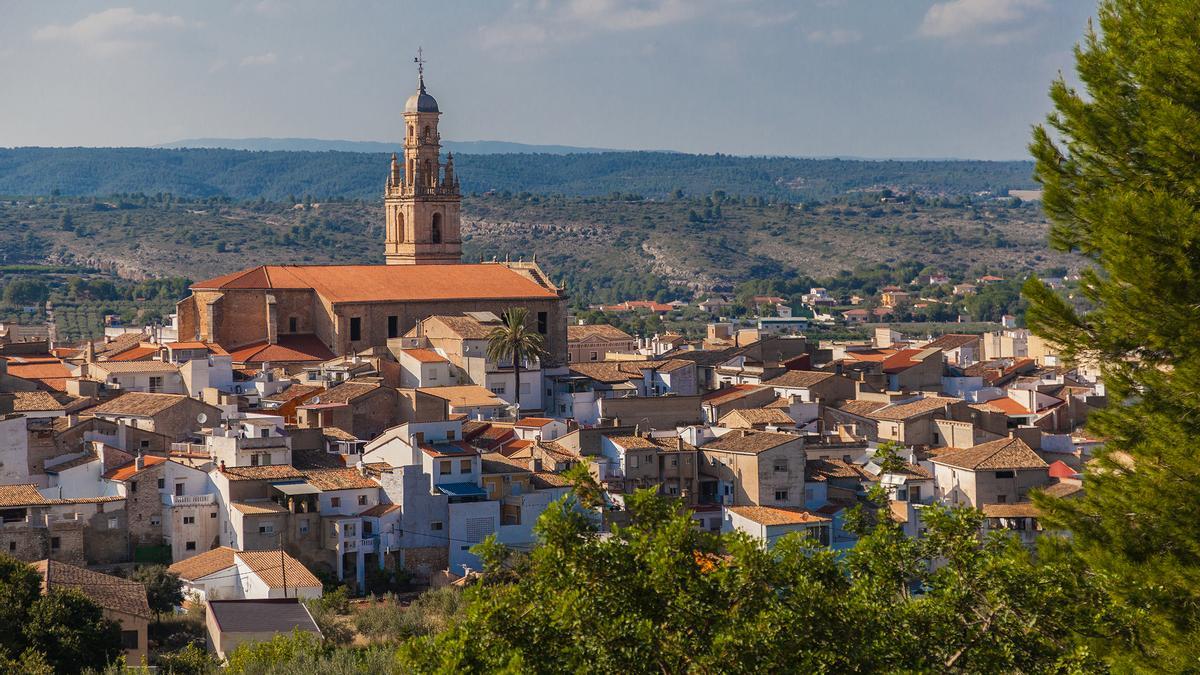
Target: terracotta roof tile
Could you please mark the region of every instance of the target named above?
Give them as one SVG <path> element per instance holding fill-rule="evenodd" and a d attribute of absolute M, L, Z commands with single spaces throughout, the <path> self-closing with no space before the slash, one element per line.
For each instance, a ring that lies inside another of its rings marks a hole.
<path fill-rule="evenodd" d="M 961 399 L 948 397 L 928 396 L 917 400 L 887 405 L 867 414 L 869 418 L 880 420 L 904 421 L 942 410 L 946 406 L 961 402 Z"/>
<path fill-rule="evenodd" d="M 49 393 L 44 391 L 31 391 L 27 392 L 14 392 L 13 411 L 22 413 L 29 412 L 60 411 L 65 410 L 65 406 Z"/>
<path fill-rule="evenodd" d="M 168 570 L 186 581 L 193 581 L 231 567 L 235 564 L 234 558 L 235 550 L 225 545 L 172 564 Z"/>
<path fill-rule="evenodd" d="M 756 454 L 802 439 L 796 435 L 770 432 L 758 432 L 743 430 L 730 432 L 701 446 L 703 450 L 716 450 L 741 453 Z"/>
<path fill-rule="evenodd" d="M 243 551 L 234 554 L 271 588 L 285 588 L 285 581 L 287 588 L 303 587 L 308 588 L 318 588 L 322 586 L 321 581 L 299 561 L 288 554 L 277 550 Z"/>
<path fill-rule="evenodd" d="M 744 384 L 739 384 L 716 391 L 706 395 L 702 399 L 703 403 L 709 405 L 722 405 L 746 396 L 766 388 L 762 385 Z"/>
<path fill-rule="evenodd" d="M 154 455 L 147 455 L 142 457 L 143 465 L 140 469 L 137 467 L 136 460 L 128 463 L 116 469 L 110 470 L 103 475 L 104 479 L 123 482 L 128 480 L 142 472 L 148 469 L 168 461 L 168 458 Z"/>
<path fill-rule="evenodd" d="M 1018 503 L 986 504 L 982 505 L 981 510 L 986 517 L 993 518 L 1018 518 L 1023 517 L 1036 518 L 1041 514 L 1036 506 L 1031 502 L 1016 502 Z"/>
<path fill-rule="evenodd" d="M 230 507 L 245 515 L 254 516 L 280 514 L 289 512 L 287 508 L 269 499 L 258 499 L 246 501 L 236 501 L 230 502 Z"/>
<path fill-rule="evenodd" d="M 192 289 L 312 289 L 332 303 L 347 303 L 479 299 L 555 298 L 557 294 L 520 272 L 500 264 L 460 264 L 440 266 L 436 271 L 426 266 L 381 265 L 264 266 L 192 284 Z"/>
<path fill-rule="evenodd" d="M 175 394 L 136 392 L 127 392 L 111 400 L 101 404 L 89 410 L 93 415 L 127 415 L 149 417 L 160 413 L 187 400 L 187 396 Z"/>
<path fill-rule="evenodd" d="M 102 362 L 92 363 L 89 367 L 89 373 L 93 370 L 98 370 L 112 374 L 125 373 L 142 373 L 175 372 L 179 370 L 178 366 L 166 362 L 154 360 L 112 360 Z"/>
<path fill-rule="evenodd" d="M 869 417 L 870 414 L 889 404 L 879 401 L 857 400 L 849 400 L 843 402 L 836 407 L 837 410 L 861 417 Z"/>
<path fill-rule="evenodd" d="M 814 371 L 791 370 L 763 383 L 764 385 L 782 388 L 808 388 L 831 378 L 836 377 L 834 373 Z"/>
<path fill-rule="evenodd" d="M 143 360 L 149 359 L 158 353 L 160 347 L 152 345 L 150 346 L 141 346 L 135 347 L 108 358 L 108 362 L 121 362 Z"/>
<path fill-rule="evenodd" d="M 350 489 L 360 489 L 379 488 L 380 484 L 364 476 L 356 468 L 348 467 L 339 469 L 317 469 L 304 471 L 306 482 L 321 491 L 330 491 Z"/>
<path fill-rule="evenodd" d="M 944 334 L 926 344 L 926 348 L 935 348 L 943 351 L 956 349 L 974 343 L 978 343 L 982 340 L 980 335 L 957 334 Z"/>
<path fill-rule="evenodd" d="M 722 426 L 729 426 L 724 422 L 731 418 L 738 419 L 749 425 L 757 425 L 761 424 L 768 425 L 795 426 L 795 420 L 781 408 L 768 408 L 737 409 L 725 415 L 718 423 Z"/>
<path fill-rule="evenodd" d="M 304 478 L 305 474 L 299 470 L 289 465 L 271 465 L 267 466 L 247 467 L 227 467 L 220 472 L 230 481 L 271 480 L 280 480 L 298 478 Z"/>
<path fill-rule="evenodd" d="M 812 524 L 830 522 L 831 519 L 802 508 L 790 507 L 748 506 L 731 506 L 726 509 L 759 524 L 768 526 L 777 525 Z"/>
<path fill-rule="evenodd" d="M 606 324 L 592 324 L 588 325 L 567 325 L 567 336 L 568 342 L 581 342 L 597 340 L 612 341 L 633 341 L 635 338 L 624 331 L 614 326 Z"/>
<path fill-rule="evenodd" d="M 30 484 L 12 484 L 10 485 L 0 485 L 0 507 L 24 506 L 44 504 L 48 502 L 38 490 L 36 485 Z"/>
<path fill-rule="evenodd" d="M 935 463 L 970 470 L 1040 469 L 1048 466 L 1022 439 L 1012 438 L 1003 438 L 966 449 L 943 453 L 933 457 L 931 461 Z"/>
<path fill-rule="evenodd" d="M 268 363 L 324 362 L 335 357 L 332 351 L 315 335 L 307 334 L 281 335 L 276 344 L 261 341 L 239 347 L 230 351 L 233 363 L 243 364 L 256 363 Z"/>
<path fill-rule="evenodd" d="M 432 349 L 414 348 L 409 349 L 402 349 L 402 353 L 422 363 L 440 363 L 449 361 L 443 356 Z"/>
<path fill-rule="evenodd" d="M 42 586 L 44 591 L 59 589 L 75 589 L 89 598 L 103 609 L 149 619 L 152 615 L 148 603 L 145 587 L 140 583 L 96 572 L 80 567 L 52 560 L 42 560 L 32 564 L 34 568 L 41 576 L 43 581 Z"/>
<path fill-rule="evenodd" d="M 448 401 L 452 407 L 492 407 L 505 406 L 504 401 L 488 390 L 481 386 L 472 384 L 440 387 L 427 387 L 417 388 L 421 392 Z"/>

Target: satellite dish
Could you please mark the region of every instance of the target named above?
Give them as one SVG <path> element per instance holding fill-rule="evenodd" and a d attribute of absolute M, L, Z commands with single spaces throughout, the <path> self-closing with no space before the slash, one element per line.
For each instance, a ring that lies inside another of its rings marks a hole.
<path fill-rule="evenodd" d="M 199 413 L 196 418 L 196 419 L 199 424 L 203 424 L 207 422 L 208 418 L 205 413 Z"/>

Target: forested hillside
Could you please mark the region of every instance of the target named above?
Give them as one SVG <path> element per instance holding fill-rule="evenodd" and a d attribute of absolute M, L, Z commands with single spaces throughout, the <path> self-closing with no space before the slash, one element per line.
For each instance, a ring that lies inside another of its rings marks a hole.
<path fill-rule="evenodd" d="M 883 189 L 932 195 L 962 195 L 988 191 L 1002 196 L 1009 189 L 1033 189 L 1029 162 L 827 160 L 649 152 L 606 152 L 559 155 L 523 154 L 457 155 L 456 166 L 465 192 L 507 191 L 594 197 L 616 192 L 660 199 L 678 191 L 694 197 L 721 190 L 729 194 L 795 202 L 823 199 L 857 191 Z M 104 196 L 116 193 L 169 193 L 177 196 L 279 201 L 306 195 L 322 200 L 333 198 L 378 199 L 388 166 L 388 155 L 344 152 L 261 152 L 215 149 L 75 148 L 0 148 L 0 195 L 61 195 Z"/>

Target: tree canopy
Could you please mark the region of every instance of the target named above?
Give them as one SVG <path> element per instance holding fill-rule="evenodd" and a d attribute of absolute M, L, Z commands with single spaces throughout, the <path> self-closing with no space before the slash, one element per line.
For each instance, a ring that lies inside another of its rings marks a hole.
<path fill-rule="evenodd" d="M 1085 498 L 1071 501 L 1039 500 L 1048 524 L 1072 530 L 1071 546 L 1060 555 L 1076 557 L 1107 592 L 1105 603 L 1122 617 L 1118 628 L 1092 643 L 1118 670 L 1194 671 L 1200 644 L 1200 533 L 1193 516 L 1200 508 L 1200 460 L 1195 447 L 1200 434 L 1200 205 L 1200 100 L 1196 95 L 1200 74 L 1200 35 L 1196 31 L 1200 2 L 1171 0 L 1104 0 L 1099 7 L 1099 30 L 1091 30 L 1075 53 L 1082 92 L 1060 78 L 1050 88 L 1055 110 L 1036 132 L 1031 145 L 1056 248 L 1081 252 L 1095 263 L 1080 284 L 1093 309 L 1081 313 L 1037 281 L 1027 283 L 1028 321 L 1034 331 L 1057 344 L 1074 361 L 1095 366 L 1102 373 L 1111 405 L 1088 419 L 1089 431 L 1106 442 L 1088 473 Z"/>

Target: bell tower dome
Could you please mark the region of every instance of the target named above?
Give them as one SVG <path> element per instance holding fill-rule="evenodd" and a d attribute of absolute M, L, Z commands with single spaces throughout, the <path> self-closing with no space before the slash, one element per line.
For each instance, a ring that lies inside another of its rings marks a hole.
<path fill-rule="evenodd" d="M 423 77 L 423 58 L 420 49 L 414 61 L 418 67 L 418 91 L 407 100 L 403 114 L 404 123 L 403 164 L 397 155 L 393 154 L 385 191 L 385 256 L 387 264 L 455 264 L 461 262 L 461 240 L 460 227 L 461 193 L 453 168 L 453 157 L 449 154 L 444 168 L 441 163 L 438 124 L 441 115 L 436 99 L 427 92 Z"/>

